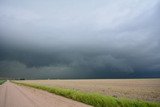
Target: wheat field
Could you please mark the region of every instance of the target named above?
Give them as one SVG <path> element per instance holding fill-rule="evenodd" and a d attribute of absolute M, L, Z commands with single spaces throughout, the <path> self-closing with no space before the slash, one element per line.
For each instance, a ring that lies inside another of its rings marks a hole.
<path fill-rule="evenodd" d="M 83 79 L 79 80 L 26 80 L 22 82 L 41 84 L 41 85 L 50 86 L 59 87 L 63 88 L 79 90 L 85 92 L 93 92 L 100 93 L 102 94 L 120 98 L 125 98 L 136 99 L 140 100 L 153 101 L 160 102 L 160 79 Z"/>

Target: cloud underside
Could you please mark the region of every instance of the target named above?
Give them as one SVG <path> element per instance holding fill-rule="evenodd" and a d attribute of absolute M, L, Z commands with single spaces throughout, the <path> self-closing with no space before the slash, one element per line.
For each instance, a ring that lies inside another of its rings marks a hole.
<path fill-rule="evenodd" d="M 160 2 L 157 0 L 145 0 L 137 1 L 133 0 L 129 1 L 128 0 L 116 1 L 109 1 L 103 0 L 99 2 L 95 1 L 81 1 L 77 2 L 71 1 L 65 2 L 51 1 L 45 2 L 40 0 L 38 3 L 34 1 L 27 1 L 23 2 L 6 0 L 7 1 L 0 1 L 0 77 L 27 78 L 112 78 L 147 77 L 160 77 L 160 27 Z"/>

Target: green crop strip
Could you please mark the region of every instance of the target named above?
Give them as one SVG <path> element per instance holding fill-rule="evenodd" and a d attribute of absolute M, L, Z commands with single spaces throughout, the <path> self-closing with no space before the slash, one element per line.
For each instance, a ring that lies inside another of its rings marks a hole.
<path fill-rule="evenodd" d="M 1 85 L 7 80 L 0 80 L 0 85 Z"/>

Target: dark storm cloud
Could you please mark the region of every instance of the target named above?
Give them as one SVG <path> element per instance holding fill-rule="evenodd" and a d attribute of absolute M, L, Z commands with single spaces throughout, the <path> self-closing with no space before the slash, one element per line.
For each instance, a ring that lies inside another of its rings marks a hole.
<path fill-rule="evenodd" d="M 0 1 L 0 76 L 5 77 L 49 78 L 90 78 L 135 77 L 160 77 L 160 35 L 160 15 L 158 14 L 160 10 L 160 3 L 158 0 L 152 1 L 153 0 L 129 1 L 125 0 L 121 1 L 93 1 L 64 1 L 33 1 L 27 1 L 23 2 L 6 0 L 4 1 Z"/>

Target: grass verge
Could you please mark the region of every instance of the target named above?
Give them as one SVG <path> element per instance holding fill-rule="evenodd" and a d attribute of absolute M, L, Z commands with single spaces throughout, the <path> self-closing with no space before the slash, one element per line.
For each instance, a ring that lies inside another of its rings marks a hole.
<path fill-rule="evenodd" d="M 76 90 L 66 89 L 54 87 L 45 86 L 36 84 L 26 83 L 12 81 L 12 82 L 20 85 L 32 87 L 38 89 L 44 90 L 49 92 L 52 93 L 63 96 L 67 98 L 69 98 L 77 101 L 82 102 L 86 104 L 91 105 L 95 107 L 160 107 L 160 103 L 156 102 L 150 102 L 138 100 L 125 99 L 121 98 L 116 98 L 109 96 L 105 96 L 100 94 L 94 93 L 89 93 L 81 92 Z"/>
<path fill-rule="evenodd" d="M 0 80 L 0 85 L 1 85 L 7 80 Z"/>

